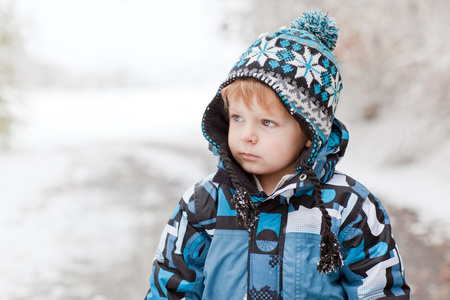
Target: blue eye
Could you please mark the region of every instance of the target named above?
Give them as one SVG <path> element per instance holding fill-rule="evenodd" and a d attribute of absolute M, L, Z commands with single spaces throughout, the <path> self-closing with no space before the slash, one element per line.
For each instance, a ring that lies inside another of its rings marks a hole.
<path fill-rule="evenodd" d="M 263 125 L 268 127 L 275 126 L 277 125 L 273 122 L 268 120 L 263 120 L 262 123 Z"/>
<path fill-rule="evenodd" d="M 234 121 L 238 122 L 242 122 L 243 120 L 243 118 L 237 115 L 235 115 L 231 117 L 235 120 Z"/>

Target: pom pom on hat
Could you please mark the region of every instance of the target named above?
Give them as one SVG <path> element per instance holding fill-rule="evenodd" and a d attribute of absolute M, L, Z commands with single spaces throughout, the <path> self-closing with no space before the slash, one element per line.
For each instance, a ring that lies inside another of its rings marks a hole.
<path fill-rule="evenodd" d="M 336 46 L 337 41 L 338 37 L 338 28 L 336 27 L 336 23 L 334 19 L 328 16 L 328 14 L 320 10 L 304 12 L 302 16 L 293 21 L 290 26 L 291 29 L 294 29 L 306 31 L 314 35 L 329 49 L 333 51 Z"/>

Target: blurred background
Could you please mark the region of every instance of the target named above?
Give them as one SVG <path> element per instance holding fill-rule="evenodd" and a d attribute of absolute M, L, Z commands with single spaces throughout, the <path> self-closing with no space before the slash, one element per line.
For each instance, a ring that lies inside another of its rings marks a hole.
<path fill-rule="evenodd" d="M 30 299 L 82 299 L 101 300 L 142 299 L 146 294 L 153 256 L 161 231 L 183 193 L 191 184 L 214 171 L 216 162 L 201 134 L 200 121 L 205 107 L 237 58 L 260 33 L 272 31 L 289 24 L 304 11 L 319 8 L 330 13 L 341 29 L 336 51 L 345 82 L 336 116 L 350 129 L 350 143 L 346 156 L 337 168 L 362 181 L 387 206 L 415 299 L 450 299 L 450 187 L 446 181 L 450 176 L 450 41 L 448 37 L 450 2 L 443 0 L 376 0 L 342 2 L 321 0 L 173 0 L 161 1 L 131 0 L 0 0 L 0 298 L 9 300 Z"/>

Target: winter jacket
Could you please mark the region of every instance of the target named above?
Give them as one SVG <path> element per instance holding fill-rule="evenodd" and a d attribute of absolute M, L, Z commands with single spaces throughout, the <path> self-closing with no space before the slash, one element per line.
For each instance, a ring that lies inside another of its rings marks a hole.
<path fill-rule="evenodd" d="M 236 210 L 231 200 L 234 193 L 233 187 L 220 159 L 217 172 L 201 180 L 186 191 L 165 228 L 155 255 L 147 300 L 156 299 L 352 299 L 409 299 L 409 288 L 405 282 L 402 261 L 391 231 L 391 224 L 385 209 L 377 198 L 360 183 L 348 176 L 335 170 L 336 164 L 344 154 L 348 137 L 347 129 L 336 119 L 326 145 L 322 147 L 313 166 L 321 182 L 323 200 L 332 219 L 332 230 L 338 238 L 345 266 L 330 274 L 321 274 L 316 270 L 320 252 L 321 230 L 323 226 L 323 218 L 313 194 L 313 186 L 309 178 L 300 172 L 295 175 L 270 196 L 258 191 L 251 179 L 243 170 L 237 174 L 249 192 L 256 207 L 257 220 L 254 228 L 247 232 L 235 223 Z"/>

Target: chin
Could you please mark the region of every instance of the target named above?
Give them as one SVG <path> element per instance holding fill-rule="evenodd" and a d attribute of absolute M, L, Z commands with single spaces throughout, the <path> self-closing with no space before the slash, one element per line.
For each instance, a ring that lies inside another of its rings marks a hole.
<path fill-rule="evenodd" d="M 261 175 L 262 173 L 260 169 L 256 168 L 243 166 L 241 165 L 244 170 L 248 173 L 257 175 Z"/>

